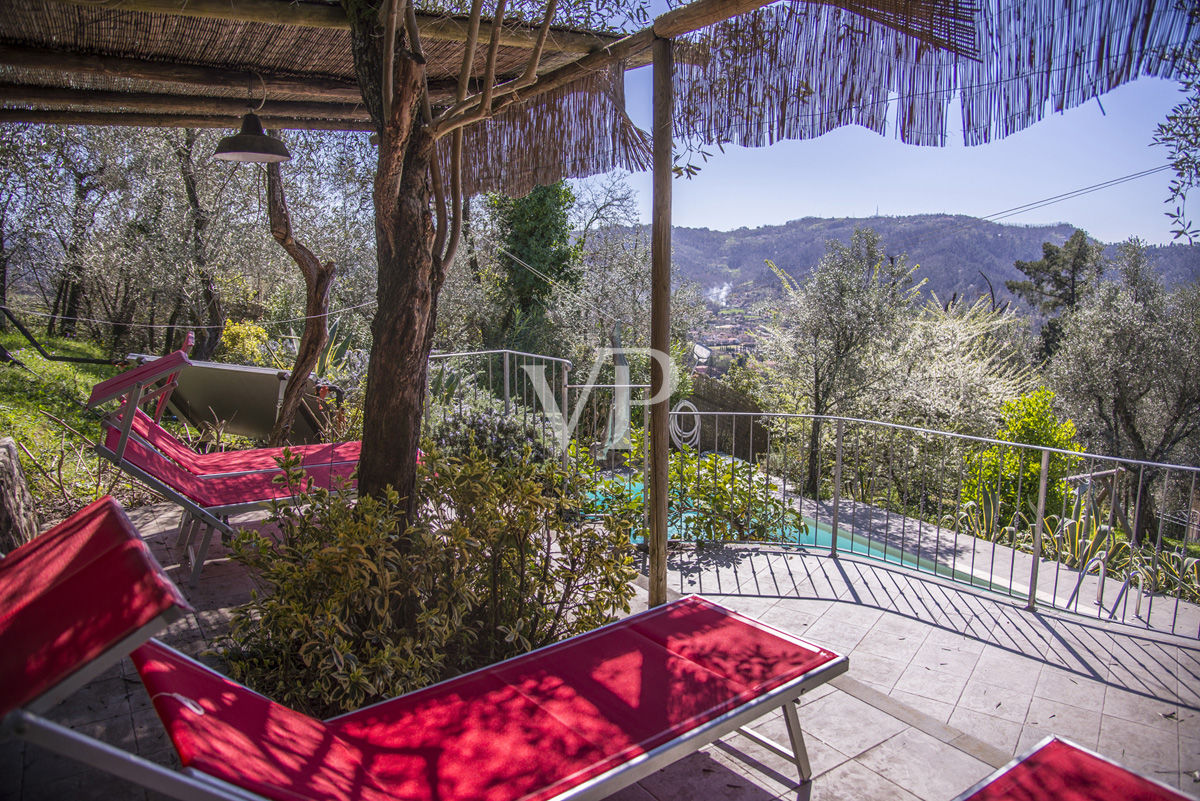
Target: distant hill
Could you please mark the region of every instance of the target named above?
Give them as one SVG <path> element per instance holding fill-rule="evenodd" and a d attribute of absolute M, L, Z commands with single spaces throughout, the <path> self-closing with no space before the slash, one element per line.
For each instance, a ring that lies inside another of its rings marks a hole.
<path fill-rule="evenodd" d="M 887 254 L 907 254 L 910 263 L 919 265 L 918 275 L 929 280 L 925 287 L 946 301 L 954 294 L 971 299 L 987 293 L 989 280 L 999 299 L 1010 297 L 1003 282 L 1024 277 L 1013 267 L 1016 260 L 1030 261 L 1041 258 L 1043 242 L 1062 245 L 1075 230 L 1072 225 L 1034 226 L 1006 225 L 960 215 L 920 215 L 901 217 L 843 218 L 805 218 L 780 225 L 722 232 L 701 228 L 673 228 L 674 260 L 684 278 L 699 282 L 706 290 L 718 290 L 727 283 L 731 290 L 729 300 L 738 302 L 760 298 L 778 290 L 778 281 L 764 263 L 768 259 L 798 278 L 810 271 L 824 252 L 827 240 L 848 242 L 855 227 L 869 227 L 880 233 Z M 1152 248 L 1150 255 L 1170 286 L 1200 279 L 1200 246 L 1172 245 Z"/>

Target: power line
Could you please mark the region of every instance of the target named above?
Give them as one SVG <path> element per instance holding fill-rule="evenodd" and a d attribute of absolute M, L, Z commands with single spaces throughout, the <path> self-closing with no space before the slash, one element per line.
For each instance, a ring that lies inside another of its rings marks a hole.
<path fill-rule="evenodd" d="M 53 314 L 27 309 L 13 309 L 15 313 L 60 320 L 115 326 L 119 325 L 129 328 L 162 330 L 166 329 L 211 330 L 222 330 L 226 325 L 151 324 L 130 322 L 126 323 L 118 323 L 114 321 L 96 318 L 74 317 Z M 311 319 L 335 317 L 348 312 L 376 305 L 377 301 L 372 300 L 367 302 L 329 312 L 323 315 L 312 315 L 276 321 L 268 321 L 271 325 L 299 322 L 306 322 Z"/>
<path fill-rule="evenodd" d="M 609 314 L 588 301 L 577 291 L 554 279 L 516 256 L 502 247 L 497 247 L 498 252 L 507 256 L 515 262 L 563 293 L 567 295 L 590 310 L 612 322 L 630 325 L 628 321 Z"/>

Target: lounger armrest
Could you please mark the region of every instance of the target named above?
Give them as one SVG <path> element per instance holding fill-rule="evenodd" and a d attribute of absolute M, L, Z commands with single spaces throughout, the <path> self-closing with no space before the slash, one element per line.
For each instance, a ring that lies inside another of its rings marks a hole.
<path fill-rule="evenodd" d="M 181 350 L 145 363 L 95 385 L 86 405 L 91 408 L 126 395 L 139 385 L 144 387 L 170 375 L 191 364 L 185 352 Z"/>

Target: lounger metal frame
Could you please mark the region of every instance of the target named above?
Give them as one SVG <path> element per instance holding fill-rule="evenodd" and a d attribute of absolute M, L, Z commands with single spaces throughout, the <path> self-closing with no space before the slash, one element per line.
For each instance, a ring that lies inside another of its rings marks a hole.
<path fill-rule="evenodd" d="M 110 648 L 104 654 L 21 709 L 13 710 L 0 725 L 0 734 L 12 734 L 37 745 L 181 801 L 265 801 L 263 797 L 192 768 L 177 772 L 43 718 L 33 710 L 48 708 L 150 638 L 150 630 L 161 629 L 182 614 L 178 609 L 175 616 L 165 613 Z M 848 657 L 841 656 L 657 747 L 633 758 L 554 797 L 551 801 L 598 801 L 730 733 L 737 732 L 793 762 L 802 783 L 813 777 L 795 704 L 803 694 L 848 670 Z M 774 707 L 782 707 L 792 747 L 783 746 L 744 728 Z M 498 667 L 494 664 L 440 683 L 445 684 Z M 804 642 L 783 632 L 771 629 L 773 633 L 797 643 Z M 551 644 L 529 653 L 535 653 L 555 647 Z M 760 626 L 755 620 L 742 618 L 744 622 Z M 620 620 L 594 631 L 618 625 Z M 182 658 L 202 664 L 182 653 Z"/>

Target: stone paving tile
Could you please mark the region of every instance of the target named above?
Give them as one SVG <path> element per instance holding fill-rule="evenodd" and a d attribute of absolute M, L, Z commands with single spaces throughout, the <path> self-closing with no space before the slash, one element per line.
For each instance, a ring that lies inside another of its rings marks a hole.
<path fill-rule="evenodd" d="M 844 763 L 851 758 L 814 734 L 809 734 L 810 710 L 802 710 L 800 718 L 801 727 L 805 734 L 805 743 L 814 778 L 818 777 Z M 744 738 L 732 737 L 727 739 L 739 750 L 753 757 L 756 762 L 787 778 L 793 784 L 798 781 L 798 773 L 792 762 Z M 790 741 L 784 717 L 781 712 L 764 719 L 751 727 L 754 731 L 790 749 Z"/>
<path fill-rule="evenodd" d="M 108 799 L 112 801 L 143 801 L 146 797 L 146 791 L 137 785 L 118 778 L 106 772 L 90 770 L 89 771 L 58 775 L 48 782 L 24 785 L 22 797 L 23 801 L 62 801 L 66 799 Z"/>
<path fill-rule="evenodd" d="M 1101 710 L 1107 685 L 1102 681 L 1097 681 L 1048 664 L 1042 668 L 1034 693 L 1034 697 L 1052 700 L 1084 709 Z"/>
<path fill-rule="evenodd" d="M 720 751 L 716 746 L 709 746 L 641 780 L 640 786 L 658 801 L 692 801 L 703 798 L 720 798 L 729 801 L 768 801 L 777 795 L 759 786 L 744 774 L 719 760 L 716 756 Z"/>
<path fill-rule="evenodd" d="M 808 794 L 799 797 L 808 801 L 848 801 L 852 799 L 869 799 L 873 801 L 917 801 L 920 797 L 914 795 L 858 762 L 851 761 L 845 763 L 821 777 L 820 781 L 814 781 Z"/>
<path fill-rule="evenodd" d="M 1103 715 L 1137 723 L 1168 734 L 1173 737 L 1178 737 L 1180 732 L 1180 710 L 1178 705 L 1139 693 L 1133 693 L 1110 685 L 1106 687 L 1102 710 Z"/>
<path fill-rule="evenodd" d="M 958 703 L 958 709 L 979 713 L 1014 723 L 1019 728 L 1025 722 L 1030 702 L 1030 695 L 1013 689 L 989 683 L 987 673 L 976 672 L 965 686 Z M 1014 733 L 1013 743 L 1014 747 L 1016 736 Z M 965 731 L 973 730 L 966 727 Z"/>
<path fill-rule="evenodd" d="M 16 801 L 20 798 L 23 778 L 24 752 L 26 747 L 24 742 L 13 739 L 0 741 L 0 775 L 3 779 L 0 783 L 0 801 Z"/>
<path fill-rule="evenodd" d="M 929 735 L 914 729 L 906 729 L 875 747 L 858 758 L 857 762 L 921 799 L 949 799 L 994 771 L 991 766 L 941 742 Z M 929 769 L 934 765 L 938 766 L 936 770 Z"/>
<path fill-rule="evenodd" d="M 832 693 L 803 705 L 801 722 L 805 731 L 842 754 L 854 757 L 908 727 L 889 715 L 844 693 Z"/>
<path fill-rule="evenodd" d="M 807 629 L 824 615 L 834 603 L 830 601 L 821 601 L 802 599 L 786 598 L 780 600 L 758 619 L 769 625 L 784 629 L 801 636 L 807 636 Z M 739 608 L 735 602 L 730 608 Z"/>
<path fill-rule="evenodd" d="M 947 723 L 955 708 L 955 704 L 936 700 L 902 690 L 893 687 L 888 693 L 889 697 L 917 711 L 943 723 Z"/>
<path fill-rule="evenodd" d="M 1049 699 L 1035 697 L 1031 700 L 1025 723 L 1025 730 L 1017 750 L 1023 750 L 1047 735 L 1060 735 L 1086 748 L 1096 749 L 1100 731 L 1100 712 L 1096 709 L 1084 709 Z M 1031 729 L 1033 734 L 1026 734 Z"/>
<path fill-rule="evenodd" d="M 968 679 L 967 675 L 956 675 L 943 673 L 939 669 L 914 662 L 909 665 L 894 686 L 895 690 L 916 695 L 953 706 L 957 704 Z"/>
<path fill-rule="evenodd" d="M 804 632 L 804 637 L 812 642 L 842 654 L 849 653 L 867 635 L 868 629 L 854 626 L 841 622 L 835 612 L 831 611 L 807 628 Z"/>
<path fill-rule="evenodd" d="M 971 732 L 973 736 L 996 748 L 1005 752 L 1010 756 L 1015 753 L 1022 728 L 1021 722 L 1015 722 L 972 710 L 963 706 L 957 706 L 948 720 L 948 725 L 966 732 Z"/>
<path fill-rule="evenodd" d="M 1165 732 L 1128 721 L 1104 715 L 1101 720 L 1099 741 L 1097 750 L 1131 770 L 1139 772 L 1161 781 L 1176 783 L 1179 771 L 1178 738 L 1176 734 Z"/>
<path fill-rule="evenodd" d="M 1031 696 L 1037 684 L 1042 664 L 1034 658 L 995 647 L 989 647 L 982 652 L 972 675 L 990 684 L 1016 691 L 1027 697 Z"/>
<path fill-rule="evenodd" d="M 781 601 L 778 597 L 737 593 L 729 595 L 711 598 L 717 603 L 730 608 L 735 608 L 742 614 L 756 619 L 760 619 Z"/>
<path fill-rule="evenodd" d="M 893 688 L 907 666 L 906 661 L 887 658 L 868 651 L 864 651 L 862 643 L 854 650 L 852 660 L 853 668 L 853 675 L 859 680 L 887 691 Z"/>
<path fill-rule="evenodd" d="M 970 677 L 979 659 L 980 651 L 964 643 L 952 644 L 927 640 L 914 655 L 910 662 L 910 667 L 926 667 L 941 675 L 960 677 Z"/>

